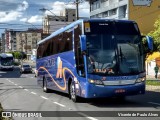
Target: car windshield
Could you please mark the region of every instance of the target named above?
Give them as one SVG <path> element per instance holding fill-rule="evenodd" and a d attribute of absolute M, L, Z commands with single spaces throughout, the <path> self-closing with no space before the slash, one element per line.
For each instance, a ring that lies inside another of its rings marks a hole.
<path fill-rule="evenodd" d="M 30 65 L 23 65 L 23 67 L 30 67 Z"/>
<path fill-rule="evenodd" d="M 13 65 L 13 58 L 12 57 L 9 57 L 5 58 L 1 58 L 1 65 L 5 66 L 9 66 Z"/>

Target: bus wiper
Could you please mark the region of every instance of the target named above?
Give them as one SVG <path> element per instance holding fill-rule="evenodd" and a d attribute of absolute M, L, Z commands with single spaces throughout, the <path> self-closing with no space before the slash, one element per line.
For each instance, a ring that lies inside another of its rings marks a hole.
<path fill-rule="evenodd" d="M 125 57 L 122 51 L 121 46 L 120 47 L 120 55 L 121 61 L 124 61 L 122 60 L 126 58 Z"/>

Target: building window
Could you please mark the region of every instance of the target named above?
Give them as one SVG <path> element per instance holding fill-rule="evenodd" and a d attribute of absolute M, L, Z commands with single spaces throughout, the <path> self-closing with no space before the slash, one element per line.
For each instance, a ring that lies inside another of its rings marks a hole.
<path fill-rule="evenodd" d="M 110 10 L 109 13 L 110 16 L 118 14 L 117 13 L 117 8 Z"/>
<path fill-rule="evenodd" d="M 108 1 L 109 0 L 101 0 L 101 3 Z"/>
<path fill-rule="evenodd" d="M 124 18 L 128 17 L 127 16 L 127 5 L 125 5 L 120 7 L 119 8 L 119 19 Z"/>
<path fill-rule="evenodd" d="M 100 1 L 94 1 L 96 2 L 92 2 L 91 5 L 91 11 L 95 10 L 100 8 Z"/>
<path fill-rule="evenodd" d="M 108 17 L 108 11 L 104 12 L 102 14 L 103 17 Z"/>

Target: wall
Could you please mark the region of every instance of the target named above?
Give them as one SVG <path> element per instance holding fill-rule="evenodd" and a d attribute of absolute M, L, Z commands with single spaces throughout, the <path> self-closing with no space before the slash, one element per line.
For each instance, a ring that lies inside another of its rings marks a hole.
<path fill-rule="evenodd" d="M 153 27 L 155 26 L 153 26 L 156 20 L 156 18 L 157 20 L 160 14 L 160 0 L 153 0 L 153 1 L 150 6 L 134 6 L 132 0 L 129 0 L 129 19 L 132 20 L 136 21 L 138 23 L 141 33 L 146 34 L 155 28 Z"/>

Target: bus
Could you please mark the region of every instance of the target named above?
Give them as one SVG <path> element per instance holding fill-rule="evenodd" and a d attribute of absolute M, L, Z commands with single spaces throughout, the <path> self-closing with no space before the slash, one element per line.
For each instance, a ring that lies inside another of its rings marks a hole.
<path fill-rule="evenodd" d="M 13 70 L 14 68 L 14 64 L 13 63 L 14 59 L 12 54 L 8 53 L 1 53 L 0 56 L 0 69 L 3 70 Z"/>
<path fill-rule="evenodd" d="M 142 41 L 143 37 L 145 37 L 147 45 L 147 50 L 153 50 L 153 41 L 150 36 L 141 36 L 138 26 L 135 21 L 123 20 L 97 19 L 90 19 L 88 20 L 78 20 L 65 27 L 60 29 L 53 33 L 49 36 L 42 40 L 38 42 L 37 55 L 36 65 L 37 75 L 37 83 L 42 87 L 44 92 L 48 92 L 48 90 L 54 90 L 66 93 L 68 93 L 70 98 L 75 102 L 81 97 L 84 98 L 96 98 L 113 97 L 122 98 L 126 96 L 132 95 L 143 94 L 145 93 L 145 82 L 146 78 L 145 65 L 145 53 L 146 46 L 143 45 Z"/>

